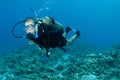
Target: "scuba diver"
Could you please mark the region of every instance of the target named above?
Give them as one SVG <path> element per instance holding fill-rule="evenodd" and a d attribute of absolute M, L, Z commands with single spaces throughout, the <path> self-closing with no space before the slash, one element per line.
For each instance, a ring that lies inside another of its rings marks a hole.
<path fill-rule="evenodd" d="M 40 50 L 41 49 L 45 48 L 46 50 L 46 56 L 49 57 L 51 53 L 50 53 L 49 49 L 52 48 L 59 48 L 66 52 L 66 51 L 63 47 L 67 45 L 69 45 L 75 41 L 75 39 L 79 37 L 80 35 L 80 31 L 78 30 L 74 30 L 76 31 L 74 35 L 69 39 L 66 38 L 66 36 L 68 33 L 69 32 L 73 30 L 68 26 L 68 28 L 67 26 L 64 32 L 63 25 L 56 21 L 50 16 L 46 16 L 43 18 L 39 18 L 38 13 L 37 15 L 36 11 L 33 11 L 35 10 L 31 8 L 32 12 L 36 15 L 37 19 L 38 20 L 34 20 L 34 18 L 30 17 L 26 18 L 26 19 L 15 24 L 12 29 L 12 35 L 17 38 L 27 38 L 31 41 L 29 41 L 30 43 L 34 42 L 39 45 Z M 14 31 L 16 27 L 17 26 L 19 26 L 17 25 L 22 23 L 24 23 L 25 27 L 26 36 L 17 36 Z"/>
<path fill-rule="evenodd" d="M 65 51 L 66 51 L 63 47 L 72 43 L 73 41 L 74 43 L 74 40 L 80 36 L 80 32 L 78 29 L 76 32 L 70 39 L 66 39 L 66 36 L 68 32 L 72 30 L 69 26 L 67 27 L 66 28 L 64 33 L 63 25 L 56 21 L 50 16 L 46 16 L 42 19 L 39 18 L 36 22 L 32 17 L 30 17 L 25 19 L 24 23 L 25 25 L 25 30 L 27 35 L 25 36 L 32 42 L 34 42 L 38 44 L 41 49 L 45 48 L 46 50 L 46 55 L 49 57 L 51 53 L 50 53 L 49 49 L 51 48 L 55 48 L 57 47 Z"/>

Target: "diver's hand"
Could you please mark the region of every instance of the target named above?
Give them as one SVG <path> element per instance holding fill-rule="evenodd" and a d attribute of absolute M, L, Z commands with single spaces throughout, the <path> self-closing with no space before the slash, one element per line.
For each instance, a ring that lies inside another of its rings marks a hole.
<path fill-rule="evenodd" d="M 47 57 L 50 57 L 51 52 L 49 50 L 46 54 Z"/>
<path fill-rule="evenodd" d="M 31 40 L 34 39 L 34 35 L 32 33 L 28 33 L 26 36 L 27 38 Z"/>

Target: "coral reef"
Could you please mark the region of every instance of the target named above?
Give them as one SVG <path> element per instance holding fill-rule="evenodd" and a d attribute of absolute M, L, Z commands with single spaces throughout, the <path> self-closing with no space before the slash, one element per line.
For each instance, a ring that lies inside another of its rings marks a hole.
<path fill-rule="evenodd" d="M 0 80 L 119 80 L 120 78 L 120 50 L 117 48 L 112 48 L 104 50 L 98 51 L 91 50 L 85 47 L 77 46 L 73 46 L 75 47 L 71 49 L 71 45 L 65 48 L 69 51 L 68 52 L 64 52 L 58 49 L 51 50 L 52 53 L 50 57 L 48 58 L 44 56 L 46 55 L 40 52 L 36 45 L 30 46 L 27 45 L 23 47 L 23 48 L 15 50 L 7 51 L 5 53 L 6 55 L 0 57 Z"/>

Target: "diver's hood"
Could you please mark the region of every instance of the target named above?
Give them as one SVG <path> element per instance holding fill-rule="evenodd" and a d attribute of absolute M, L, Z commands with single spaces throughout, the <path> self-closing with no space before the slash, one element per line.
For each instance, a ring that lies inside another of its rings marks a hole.
<path fill-rule="evenodd" d="M 36 24 L 35 23 L 35 20 L 31 17 L 27 17 L 29 18 L 26 18 L 24 22 L 25 24 L 25 26 L 32 25 Z"/>

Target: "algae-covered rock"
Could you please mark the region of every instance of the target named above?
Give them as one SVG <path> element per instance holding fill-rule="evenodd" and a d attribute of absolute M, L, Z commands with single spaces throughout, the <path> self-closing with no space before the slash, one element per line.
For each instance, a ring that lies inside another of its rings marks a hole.
<path fill-rule="evenodd" d="M 80 80 L 98 80 L 96 76 L 91 74 L 89 75 L 83 75 Z"/>
<path fill-rule="evenodd" d="M 75 48 L 75 52 L 73 48 L 71 51 L 69 46 L 68 49 L 72 52 L 68 52 L 66 53 L 61 51 L 61 49 L 59 52 L 59 49 L 55 49 L 52 53 L 50 57 L 45 59 L 42 57 L 42 53 L 39 54 L 40 51 L 37 50 L 36 47 L 32 48 L 25 47 L 14 51 L 10 51 L 11 55 L 3 57 L 0 60 L 1 60 L 0 65 L 0 80 L 4 79 L 9 80 L 115 80 L 113 79 L 118 80 L 120 79 L 120 50 L 118 49 L 113 49 L 115 48 L 104 50 L 100 50 L 100 52 L 95 52 L 86 48 L 83 50 Z M 76 46 L 79 47 L 81 46 Z M 85 50 L 87 51 L 84 51 Z"/>

